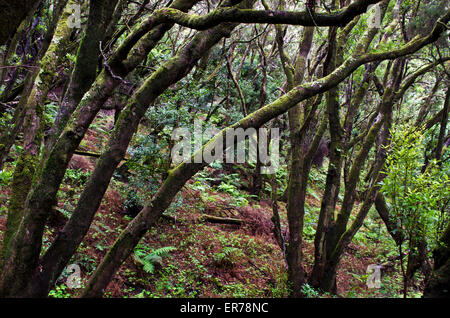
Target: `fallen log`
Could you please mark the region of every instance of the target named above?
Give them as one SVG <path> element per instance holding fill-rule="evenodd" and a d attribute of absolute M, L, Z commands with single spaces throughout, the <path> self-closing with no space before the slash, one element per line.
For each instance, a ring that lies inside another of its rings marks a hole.
<path fill-rule="evenodd" d="M 226 218 L 208 215 L 204 214 L 198 219 L 201 221 L 213 223 L 222 224 L 229 224 L 240 225 L 245 222 L 244 221 L 240 219 L 234 218 Z"/>

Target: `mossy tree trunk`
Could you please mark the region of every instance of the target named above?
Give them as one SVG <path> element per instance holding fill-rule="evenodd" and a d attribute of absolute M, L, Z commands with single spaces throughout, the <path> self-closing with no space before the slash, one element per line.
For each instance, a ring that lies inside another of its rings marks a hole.
<path fill-rule="evenodd" d="M 329 245 L 328 253 L 323 264 L 323 274 L 318 277 L 319 287 L 329 291 L 335 289 L 335 279 L 341 255 L 357 231 L 360 227 L 372 204 L 375 203 L 380 212 L 384 220 L 389 219 L 387 208 L 382 201 L 382 195 L 378 195 L 378 183 L 381 182 L 385 175 L 380 172 L 383 167 L 385 161 L 386 155 L 383 149 L 389 144 L 390 128 L 392 124 L 392 110 L 393 106 L 404 94 L 409 87 L 414 83 L 417 78 L 435 67 L 439 63 L 431 63 L 413 73 L 402 81 L 402 69 L 403 61 L 399 59 L 394 62 L 394 66 L 391 71 L 391 80 L 384 89 L 383 100 L 379 107 L 379 114 L 370 128 L 362 143 L 361 147 L 355 157 L 345 185 L 346 186 L 341 209 L 332 228 L 334 237 L 325 242 Z M 349 227 L 348 224 L 355 200 L 355 195 L 356 185 L 360 177 L 360 172 L 367 158 L 369 150 L 374 144 L 378 135 L 379 144 L 375 163 L 370 175 L 371 180 L 370 185 L 364 193 L 366 193 L 362 205 L 354 222 Z M 389 220 L 387 225 L 391 233 L 394 231 L 394 225 Z M 400 236 L 393 234 L 393 238 L 399 243 L 403 240 Z M 409 272 L 413 274 L 414 270 L 412 266 Z M 411 265 L 417 263 L 413 259 Z M 418 247 L 423 243 L 417 242 Z"/>
<path fill-rule="evenodd" d="M 329 161 L 324 193 L 322 199 L 317 232 L 315 238 L 315 265 L 310 280 L 313 286 L 318 287 L 321 283 L 326 270 L 325 266 L 326 255 L 329 255 L 329 237 L 331 228 L 334 221 L 334 212 L 340 187 L 342 159 L 342 145 L 343 129 L 340 122 L 339 100 L 338 95 L 339 92 L 337 86 L 326 93 L 326 113 L 328 118 L 330 138 Z M 343 51 L 337 48 L 338 42 L 336 38 L 337 28 L 329 28 L 327 56 L 324 65 L 324 75 L 330 74 L 337 66 L 342 58 Z"/>
<path fill-rule="evenodd" d="M 449 224 L 443 234 L 440 240 L 440 246 L 437 247 L 433 253 L 434 261 L 434 267 L 430 278 L 425 288 L 424 292 L 423 297 L 428 298 L 446 298 L 450 297 L 450 224 Z"/>
<path fill-rule="evenodd" d="M 34 177 L 39 158 L 44 126 L 44 103 L 51 85 L 53 82 L 59 61 L 65 56 L 65 51 L 69 36 L 66 20 L 70 13 L 62 14 L 63 10 L 67 1 L 66 1 L 55 8 L 54 19 L 59 22 L 53 24 L 57 27 L 53 28 L 54 33 L 52 42 L 48 44 L 44 43 L 39 54 L 43 56 L 40 63 L 41 67 L 34 70 L 27 81 L 33 80 L 33 85 L 29 85 L 30 93 L 22 95 L 22 99 L 27 100 L 24 103 L 24 127 L 23 146 L 17 164 L 15 168 L 11 187 L 12 191 L 8 208 L 7 225 L 0 253 L 0 265 L 2 268 L 2 272 L 8 272 L 12 270 L 8 264 L 3 268 L 3 262 L 15 252 L 11 249 L 12 241 L 17 231 L 24 212 L 26 199 Z M 7 295 L 14 288 L 7 283 L 0 286 L 0 295 Z M 26 264 L 22 264 L 18 272 L 23 271 L 24 273 L 30 270 Z"/>
<path fill-rule="evenodd" d="M 101 57 L 100 46 L 104 38 L 116 5 L 118 0 L 90 0 L 89 7 L 89 14 L 86 28 L 80 43 L 77 53 L 75 65 L 66 91 L 62 99 L 62 104 L 59 110 L 52 128 L 46 132 L 45 157 L 47 157 L 49 150 L 51 150 L 60 134 L 64 128 L 73 112 L 81 100 L 84 95 L 89 89 L 96 78 L 98 62 Z"/>
<path fill-rule="evenodd" d="M 312 161 L 305 160 L 305 155 L 303 147 L 303 143 L 306 130 L 301 128 L 309 126 L 312 118 L 308 117 L 305 123 L 306 103 L 290 108 L 288 112 L 289 127 L 291 150 L 289 181 L 287 191 L 288 195 L 287 208 L 287 212 L 289 232 L 289 238 L 287 250 L 286 259 L 288 266 L 288 277 L 292 287 L 291 297 L 297 297 L 301 296 L 301 287 L 305 281 L 305 271 L 303 267 L 302 245 L 304 212 L 306 191 L 308 176 L 308 168 L 305 166 Z M 314 33 L 314 27 L 304 27 L 302 38 L 299 44 L 295 67 L 292 71 L 289 66 L 290 62 L 283 48 L 282 34 L 280 28 L 277 28 L 278 47 L 287 79 L 287 87 L 289 91 L 302 83 L 306 69 L 307 58 L 311 49 Z"/>
<path fill-rule="evenodd" d="M 314 242 L 315 250 L 314 266 L 309 280 L 312 285 L 325 291 L 336 292 L 335 275 L 329 265 L 330 258 L 337 244 L 347 225 L 346 216 L 352 209 L 355 198 L 355 191 L 360 171 L 356 167 L 361 168 L 367 157 L 367 153 L 360 158 L 361 162 L 353 162 L 351 178 L 346 185 L 346 195 L 341 207 L 346 211 L 336 216 L 335 211 L 341 184 L 344 150 L 349 148 L 347 145 L 349 141 L 348 131 L 351 131 L 352 124 L 357 110 L 361 104 L 364 96 L 368 89 L 368 84 L 363 82 L 362 86 L 351 100 L 342 126 L 341 115 L 338 87 L 327 92 L 327 113 L 329 124 L 330 139 L 329 162 L 324 193 L 321 204 L 317 229 Z M 357 21 L 355 20 L 342 30 L 336 39 L 336 30 L 330 30 L 328 54 L 324 69 L 326 73 L 330 73 L 337 67 L 343 63 L 344 47 L 347 36 Z M 356 51 L 360 53 L 366 52 L 378 31 L 375 27 L 367 30 L 357 45 Z M 383 13 L 387 8 L 388 0 L 381 3 Z M 371 148 L 369 143 L 367 151 Z M 373 142 L 373 138 L 367 142 Z"/>
<path fill-rule="evenodd" d="M 437 145 L 434 151 L 434 158 L 439 162 L 442 158 L 442 153 L 444 146 L 446 135 L 448 120 L 448 115 L 450 108 L 450 88 L 447 88 L 443 109 L 442 119 L 441 120 L 439 133 L 438 138 Z M 439 165 L 442 163 L 438 163 Z"/>
<path fill-rule="evenodd" d="M 37 275 L 33 283 L 34 287 L 27 288 L 39 296 L 46 295 L 48 288 L 56 279 L 67 263 L 88 230 L 116 168 L 124 157 L 130 141 L 146 111 L 157 97 L 169 87 L 187 75 L 197 62 L 204 54 L 224 37 L 228 36 L 237 24 L 225 24 L 199 34 L 193 38 L 191 42 L 182 49 L 180 53 L 168 61 L 152 74 L 130 100 L 127 105 L 122 111 L 106 149 L 98 160 L 95 168 L 82 193 L 72 216 L 42 259 L 39 266 L 43 269 Z"/>
<path fill-rule="evenodd" d="M 18 135 L 23 128 L 24 121 L 26 116 L 29 99 L 30 94 L 36 93 L 35 82 L 37 78 L 39 83 L 38 75 L 40 74 L 40 64 L 44 65 L 50 62 L 50 58 L 44 61 L 40 60 L 45 56 L 51 42 L 58 26 L 59 17 L 64 9 L 67 2 L 67 0 L 62 0 L 57 3 L 54 8 L 52 17 L 47 32 L 43 38 L 40 49 L 32 65 L 31 71 L 26 74 L 18 105 L 15 107 L 13 119 L 11 124 L 0 128 L 0 170 L 2 169 L 11 148 L 14 144 Z M 7 59 L 9 54 L 11 55 L 15 53 L 16 44 L 11 43 L 5 58 Z M 32 20 L 34 11 L 37 8 L 33 8 L 32 11 L 26 21 L 23 21 L 24 25 L 23 28 Z M 47 96 L 47 92 L 39 93 L 39 91 L 37 97 Z M 17 34 L 14 36 L 19 38 L 23 35 L 18 36 Z M 14 39 L 14 41 L 18 41 L 18 39 Z"/>
<path fill-rule="evenodd" d="M 357 216 L 353 223 L 348 227 L 348 223 L 355 199 L 355 187 L 370 150 L 374 144 L 376 139 L 379 135 L 381 128 L 385 126 L 383 141 L 383 145 L 387 145 L 388 139 L 393 102 L 391 98 L 392 94 L 392 90 L 386 89 L 385 99 L 381 108 L 383 109 L 376 121 L 370 129 L 354 160 L 350 173 L 349 182 L 346 186 L 343 202 L 341 210 L 337 216 L 332 232 L 334 236 L 331 241 L 327 242 L 329 247 L 331 247 L 324 266 L 325 270 L 320 282 L 320 287 L 326 291 L 335 291 L 336 285 L 336 276 L 340 259 L 345 249 L 348 245 L 361 226 L 378 193 L 379 184 L 384 176 L 384 174 L 379 174 L 384 165 L 385 155 L 381 152 L 377 154 L 376 167 L 373 172 L 369 186 L 365 198 Z"/>

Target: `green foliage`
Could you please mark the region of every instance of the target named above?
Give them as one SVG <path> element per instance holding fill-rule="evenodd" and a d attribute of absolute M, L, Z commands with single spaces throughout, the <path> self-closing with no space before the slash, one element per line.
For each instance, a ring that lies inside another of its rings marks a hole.
<path fill-rule="evenodd" d="M 313 207 L 307 204 L 305 204 L 305 212 L 304 221 L 303 234 L 306 240 L 313 241 L 315 236 L 318 218 L 319 213 L 320 209 L 319 207 Z"/>
<path fill-rule="evenodd" d="M 238 189 L 236 181 L 234 178 L 237 174 L 230 174 L 232 175 L 225 176 L 223 181 L 221 183 L 217 188 L 217 190 L 226 193 L 230 195 L 234 198 L 234 202 L 233 205 L 238 206 L 244 206 L 248 204 L 248 202 L 247 198 L 251 197 L 252 196 L 244 193 L 243 193 Z"/>
<path fill-rule="evenodd" d="M 270 284 L 271 293 L 272 297 L 276 298 L 280 298 L 289 297 L 287 296 L 291 294 L 290 282 L 289 284 L 287 272 L 283 271 L 281 271 L 274 277 L 275 279 L 274 284 Z"/>
<path fill-rule="evenodd" d="M 58 285 L 53 289 L 49 292 L 49 297 L 54 298 L 70 298 L 71 296 L 71 295 L 68 291 L 68 287 L 64 284 L 60 284 L 62 285 Z"/>
<path fill-rule="evenodd" d="M 235 263 L 239 260 L 239 258 L 243 257 L 244 255 L 241 249 L 234 247 L 227 246 L 223 247 L 221 252 L 214 254 L 213 258 L 216 265 L 216 266 L 221 267 L 233 267 Z"/>
<path fill-rule="evenodd" d="M 144 271 L 153 275 L 155 271 L 155 264 L 163 265 L 162 261 L 164 257 L 169 257 L 170 253 L 176 250 L 176 248 L 172 246 L 168 246 L 166 247 L 162 247 L 158 249 L 154 250 L 149 253 L 145 249 L 137 247 L 135 250 L 135 254 L 138 261 L 142 262 Z"/>
<path fill-rule="evenodd" d="M 53 102 L 49 103 L 44 105 L 44 118 L 46 127 L 51 127 L 55 120 L 59 107 L 60 106 Z"/>
<path fill-rule="evenodd" d="M 67 169 L 65 174 L 64 183 L 70 183 L 79 186 L 83 185 L 88 179 L 91 173 L 91 172 L 84 171 L 80 169 Z"/>
<path fill-rule="evenodd" d="M 13 113 L 11 108 L 7 108 L 6 111 L 1 114 L 0 119 L 0 128 L 4 128 L 9 127 L 9 126 L 12 121 L 13 117 Z M 0 92 L 1 94 L 1 89 Z"/>
<path fill-rule="evenodd" d="M 448 172 L 448 164 L 439 167 L 436 161 L 430 162 L 426 170 L 422 172 L 423 163 L 422 158 L 424 151 L 423 132 L 404 126 L 392 132 L 392 145 L 386 162 L 387 168 L 385 172 L 386 176 L 380 190 L 386 195 L 394 222 L 399 225 L 398 229 L 409 239 L 419 237 L 426 238 L 429 244 L 434 245 L 439 235 L 439 224 L 449 217 L 445 212 L 448 208 L 450 192 L 450 182 Z"/>
<path fill-rule="evenodd" d="M 315 289 L 307 283 L 306 283 L 302 285 L 301 293 L 303 294 L 305 298 L 317 298 L 320 296 L 320 292 Z"/>
<path fill-rule="evenodd" d="M 287 165 L 280 165 L 279 169 L 275 172 L 275 176 L 277 184 L 277 196 L 280 197 L 283 195 L 286 188 L 289 172 L 288 174 L 288 169 Z M 268 193 L 272 193 L 272 187 L 271 183 L 267 182 L 266 181 L 264 190 Z"/>
<path fill-rule="evenodd" d="M 12 169 L 2 169 L 4 170 L 0 170 L 0 185 L 3 187 L 8 187 L 13 178 L 13 174 L 14 170 Z"/>

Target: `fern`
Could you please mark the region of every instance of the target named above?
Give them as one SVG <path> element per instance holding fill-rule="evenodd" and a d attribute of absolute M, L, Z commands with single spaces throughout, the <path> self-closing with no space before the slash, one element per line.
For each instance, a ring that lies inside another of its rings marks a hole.
<path fill-rule="evenodd" d="M 166 247 L 162 247 L 153 251 L 150 255 L 153 255 L 162 257 L 166 257 L 170 255 L 169 253 L 170 253 L 176 250 L 176 248 L 172 246 L 168 246 Z"/>
<path fill-rule="evenodd" d="M 148 273 L 153 274 L 155 270 L 155 264 L 163 265 L 162 260 L 165 256 L 166 257 L 170 256 L 170 253 L 176 250 L 176 248 L 172 246 L 168 246 L 166 247 L 162 247 L 153 251 L 149 254 L 145 251 L 141 249 L 135 250 L 135 255 L 137 260 L 143 264 L 143 270 Z"/>
<path fill-rule="evenodd" d="M 223 247 L 221 252 L 215 254 L 213 257 L 215 264 L 219 266 L 231 267 L 235 266 L 234 265 L 238 260 L 240 258 L 244 256 L 243 252 L 239 248 L 231 247 L 225 246 L 227 247 Z"/>

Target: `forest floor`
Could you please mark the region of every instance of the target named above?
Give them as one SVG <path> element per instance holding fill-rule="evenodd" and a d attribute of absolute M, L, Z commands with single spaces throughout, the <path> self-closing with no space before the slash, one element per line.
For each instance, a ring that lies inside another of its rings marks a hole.
<path fill-rule="evenodd" d="M 189 181 L 178 196 L 172 206 L 136 247 L 135 254 L 124 263 L 108 287 L 105 297 L 286 297 L 288 292 L 284 257 L 272 234 L 272 207 L 269 199 L 256 199 L 237 187 L 219 187 L 207 177 L 214 174 L 214 169 L 209 167 Z M 399 269 L 396 264 L 389 270 L 383 272 L 381 289 L 368 289 L 366 282 L 368 265 L 386 262 L 392 255 L 392 242 L 388 242 L 381 221 L 370 217 L 345 252 L 340 264 L 337 281 L 337 295 L 321 294 L 307 285 L 305 292 L 310 297 L 398 297 L 401 286 Z M 127 185 L 119 180 L 113 180 L 105 196 L 88 233 L 71 262 L 80 266 L 83 285 L 131 218 L 125 206 L 125 199 L 121 191 Z M 60 217 L 52 219 L 46 230 L 43 245 L 45 251 L 64 222 L 63 216 L 68 217 L 76 204 L 82 188 L 95 164 L 95 159 L 74 155 L 63 185 L 60 191 L 58 209 Z M 305 216 L 304 245 L 305 270 L 310 273 L 314 256 L 313 238 L 318 212 L 320 208 L 321 186 L 313 182 L 307 197 L 307 212 Z M 7 209 L 7 200 L 10 190 L 7 185 L 12 176 L 15 162 L 9 162 L 4 170 L 0 195 L 0 238 L 5 228 Z M 95 130 L 99 127 L 106 129 L 111 126 L 111 116 L 99 117 L 100 124 L 88 134 L 82 144 L 84 150 L 97 150 L 103 144 Z M 171 247 L 175 249 L 152 264 L 152 273 L 135 255 L 148 255 L 163 247 Z M 50 297 L 73 297 L 78 291 L 69 289 L 65 283 L 68 273 L 63 273 Z M 204 219 L 205 215 L 227 218 L 239 219 L 243 222 L 237 225 L 212 223 Z M 285 203 L 279 202 L 279 208 L 283 228 L 287 228 Z M 416 286 L 417 296 L 422 286 Z"/>

